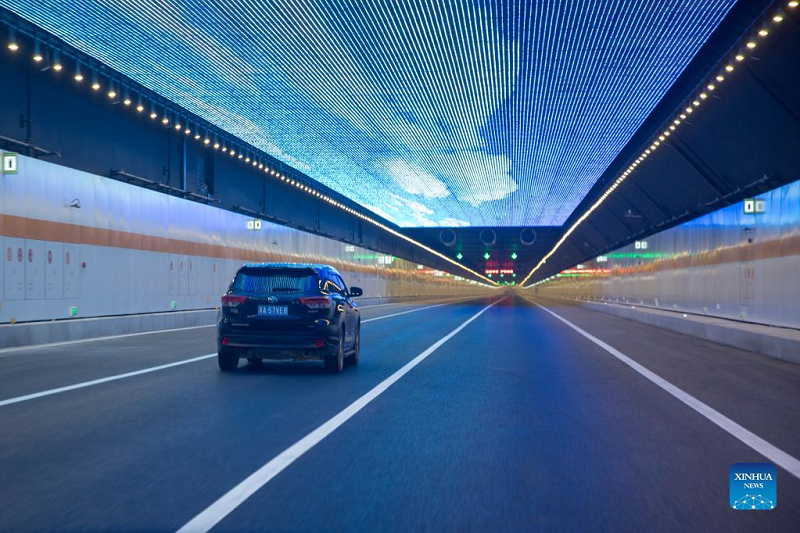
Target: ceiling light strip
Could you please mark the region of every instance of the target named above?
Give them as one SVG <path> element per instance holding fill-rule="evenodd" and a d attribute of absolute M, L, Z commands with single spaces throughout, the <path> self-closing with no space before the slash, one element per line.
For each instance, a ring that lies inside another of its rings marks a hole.
<path fill-rule="evenodd" d="M 642 163 L 665 142 L 670 135 L 680 127 L 689 116 L 697 110 L 713 91 L 736 72 L 736 64 L 742 62 L 752 55 L 752 51 L 770 34 L 771 27 L 781 24 L 785 17 L 784 10 L 774 11 L 759 24 L 752 26 L 758 29 L 741 40 L 734 53 L 719 62 L 715 70 L 693 95 L 680 106 L 673 117 L 667 121 L 662 130 L 656 133 L 642 151 L 587 210 L 575 221 L 550 250 L 525 277 L 520 284 L 523 288 L 529 288 L 553 279 L 553 275 L 530 285 L 524 286 L 528 281 L 555 253 L 567 239 L 632 173 Z M 795 10 L 800 4 L 796 1 L 786 2 L 786 9 Z"/>

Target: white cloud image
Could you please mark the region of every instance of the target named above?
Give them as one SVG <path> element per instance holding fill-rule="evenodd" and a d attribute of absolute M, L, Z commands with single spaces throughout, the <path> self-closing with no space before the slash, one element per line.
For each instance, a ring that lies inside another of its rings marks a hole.
<path fill-rule="evenodd" d="M 440 220 L 438 226 L 447 227 L 466 227 L 472 225 L 468 221 L 452 218 L 444 218 Z"/>
<path fill-rule="evenodd" d="M 518 189 L 518 184 L 510 175 L 510 162 L 507 156 L 487 154 L 483 152 L 462 152 L 447 157 L 447 165 L 441 168 L 441 176 L 446 177 L 450 188 L 458 200 L 477 207 L 484 203 L 505 198 Z"/>
<path fill-rule="evenodd" d="M 416 195 L 420 195 L 426 198 L 441 198 L 450 195 L 449 191 L 446 184 L 422 168 L 401 159 L 394 159 L 387 162 L 385 166 L 386 170 L 402 190 L 410 194 Z"/>

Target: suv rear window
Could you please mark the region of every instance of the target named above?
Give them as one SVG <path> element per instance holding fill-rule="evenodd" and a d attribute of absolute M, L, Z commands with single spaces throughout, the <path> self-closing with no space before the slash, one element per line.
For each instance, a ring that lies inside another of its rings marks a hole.
<path fill-rule="evenodd" d="M 235 293 L 251 296 L 259 296 L 283 294 L 290 294 L 307 293 L 318 290 L 319 284 L 317 275 L 313 270 L 305 269 L 248 269 L 239 271 L 233 281 L 232 288 Z"/>

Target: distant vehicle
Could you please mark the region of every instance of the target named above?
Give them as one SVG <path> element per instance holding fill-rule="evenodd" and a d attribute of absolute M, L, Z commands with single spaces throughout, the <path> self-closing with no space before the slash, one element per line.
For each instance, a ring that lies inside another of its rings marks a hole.
<path fill-rule="evenodd" d="M 357 365 L 360 358 L 360 311 L 352 299 L 363 294 L 362 288 L 352 287 L 348 290 L 339 272 L 329 265 L 284 263 L 244 264 L 239 270 L 222 300 L 218 331 L 218 363 L 221 371 L 230 372 L 237 369 L 240 358 L 246 358 L 252 363 L 259 363 L 263 360 L 323 360 L 328 372 L 341 372 L 345 364 Z"/>

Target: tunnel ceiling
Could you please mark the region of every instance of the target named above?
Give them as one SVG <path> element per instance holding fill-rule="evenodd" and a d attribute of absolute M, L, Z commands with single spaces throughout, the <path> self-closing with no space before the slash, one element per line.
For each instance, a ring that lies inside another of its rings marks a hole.
<path fill-rule="evenodd" d="M 567 219 L 732 7 L 734 0 L 693 0 L 593 2 L 553 1 L 526 6 L 527 2 L 470 2 L 433 4 L 420 1 L 369 3 L 275 1 L 101 1 L 8 0 L 6 7 L 166 98 L 274 156 L 400 226 L 560 226 Z"/>

